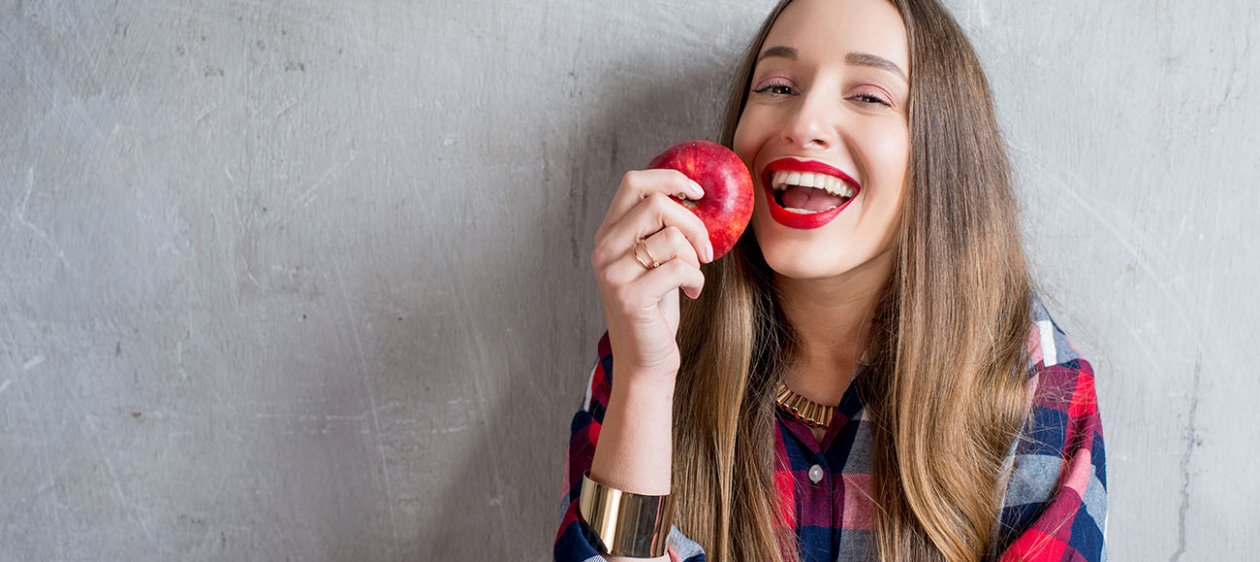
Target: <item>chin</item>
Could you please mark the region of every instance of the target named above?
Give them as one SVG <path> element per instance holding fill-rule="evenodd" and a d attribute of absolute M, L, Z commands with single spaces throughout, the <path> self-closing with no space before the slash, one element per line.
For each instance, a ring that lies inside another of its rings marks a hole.
<path fill-rule="evenodd" d="M 779 253 L 766 256 L 767 265 L 777 274 L 787 278 L 799 280 L 826 279 L 840 276 L 854 269 L 857 265 L 844 256 L 809 256 L 787 255 Z"/>
<path fill-rule="evenodd" d="M 850 205 L 846 210 L 820 226 L 811 228 L 784 224 L 772 217 L 764 197 L 757 199 L 749 228 L 768 267 L 777 275 L 796 280 L 834 280 L 852 289 L 884 284 L 895 266 L 895 247 L 900 223 L 894 211 L 863 209 L 867 200 L 858 197 L 856 206 Z"/>
<path fill-rule="evenodd" d="M 798 280 L 831 279 L 856 275 L 866 277 L 862 272 L 873 273 L 882 265 L 891 266 L 891 248 L 880 248 L 851 241 L 847 244 L 834 240 L 810 240 L 779 237 L 776 232 L 767 233 L 754 228 L 754 234 L 763 257 L 770 269 L 777 275 Z"/>
<path fill-rule="evenodd" d="M 842 274 L 853 266 L 852 256 L 846 256 L 837 248 L 818 248 L 816 244 L 801 243 L 800 241 L 764 240 L 758 238 L 758 244 L 762 255 L 770 269 L 779 275 L 794 279 L 815 279 L 831 277 Z"/>

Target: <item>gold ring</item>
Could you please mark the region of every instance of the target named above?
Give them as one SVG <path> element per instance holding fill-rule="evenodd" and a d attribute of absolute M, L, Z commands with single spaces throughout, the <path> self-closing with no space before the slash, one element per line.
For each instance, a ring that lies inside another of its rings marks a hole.
<path fill-rule="evenodd" d="M 654 269 L 660 266 L 661 264 L 651 253 L 643 239 L 638 239 L 632 248 L 632 253 L 634 257 L 641 265 L 647 269 Z M 647 256 L 647 260 L 640 256 L 638 251 L 641 245 L 643 251 Z"/>

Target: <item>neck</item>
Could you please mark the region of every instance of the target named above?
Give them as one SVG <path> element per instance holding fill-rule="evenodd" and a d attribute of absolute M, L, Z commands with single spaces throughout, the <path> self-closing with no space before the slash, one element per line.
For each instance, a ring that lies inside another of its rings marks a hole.
<path fill-rule="evenodd" d="M 796 349 L 785 381 L 794 391 L 820 404 L 835 406 L 848 386 L 858 362 L 863 356 L 867 347 L 872 322 L 881 292 L 891 273 L 891 256 L 884 255 L 840 277 L 821 279 L 793 279 L 776 275 L 775 283 L 783 313 L 795 336 Z"/>

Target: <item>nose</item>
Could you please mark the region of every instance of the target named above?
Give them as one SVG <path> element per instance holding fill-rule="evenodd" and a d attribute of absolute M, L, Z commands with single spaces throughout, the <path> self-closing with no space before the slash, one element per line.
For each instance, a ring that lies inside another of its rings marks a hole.
<path fill-rule="evenodd" d="M 783 140 L 787 143 L 805 149 L 828 149 L 837 142 L 837 123 L 838 111 L 829 101 L 811 93 L 802 95 L 795 109 L 782 129 Z"/>

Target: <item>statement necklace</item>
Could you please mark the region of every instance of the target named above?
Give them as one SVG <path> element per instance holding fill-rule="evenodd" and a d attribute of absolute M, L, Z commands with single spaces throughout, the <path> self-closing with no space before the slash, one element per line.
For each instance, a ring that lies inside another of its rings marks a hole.
<path fill-rule="evenodd" d="M 795 417 L 810 427 L 819 428 L 827 428 L 833 416 L 834 407 L 821 405 L 797 394 L 780 381 L 776 395 L 776 402 Z"/>

